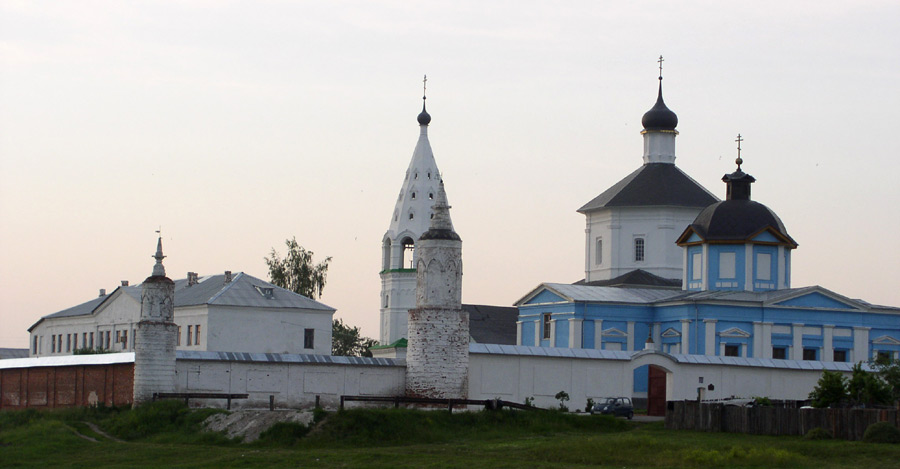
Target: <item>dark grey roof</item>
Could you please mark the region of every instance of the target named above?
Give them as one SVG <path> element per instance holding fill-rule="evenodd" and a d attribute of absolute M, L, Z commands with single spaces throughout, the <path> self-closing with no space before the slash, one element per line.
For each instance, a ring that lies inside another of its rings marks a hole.
<path fill-rule="evenodd" d="M 703 209 L 688 229 L 693 231 L 705 241 L 744 241 L 769 228 L 786 243 L 796 247 L 797 243 L 791 238 L 780 218 L 770 209 L 764 205 L 751 200 L 726 200 L 712 205 Z"/>
<path fill-rule="evenodd" d="M 673 164 L 669 163 L 647 163 L 642 166 L 580 208 L 578 212 L 584 213 L 607 207 L 659 206 L 706 207 L 720 200 Z"/>
<path fill-rule="evenodd" d="M 577 285 L 600 286 L 617 286 L 621 287 L 636 286 L 645 287 L 649 286 L 681 289 L 682 284 L 682 280 L 678 279 L 670 279 L 659 276 L 641 269 L 637 269 L 608 280 L 601 280 L 586 282 L 583 279 L 573 284 Z"/>
<path fill-rule="evenodd" d="M 29 354 L 29 350 L 26 348 L 18 349 L 20 348 L 0 348 L 0 359 L 28 358 Z"/>
<path fill-rule="evenodd" d="M 660 77 L 659 82 L 658 98 L 654 106 L 642 116 L 642 124 L 645 130 L 665 130 L 674 131 L 678 123 L 677 115 L 665 105 L 662 94 L 662 77 Z"/>
<path fill-rule="evenodd" d="M 191 306 L 204 304 L 226 306 L 274 308 L 291 308 L 334 311 L 334 309 L 324 304 L 244 273 L 237 273 L 232 275 L 232 282 L 225 283 L 225 274 L 202 277 L 197 284 L 187 286 L 187 279 L 175 280 L 175 307 Z M 117 292 L 128 295 L 140 303 L 141 285 L 121 286 L 108 295 L 96 298 L 78 305 L 43 317 L 27 330 L 32 331 L 43 319 L 91 315 L 106 300 L 110 298 Z M 257 288 L 272 288 L 272 297 L 265 297 Z"/>
<path fill-rule="evenodd" d="M 192 360 L 260 362 L 293 363 L 306 363 L 328 365 L 353 365 L 376 366 L 402 366 L 396 360 L 388 358 L 379 358 L 301 354 L 261 353 L 226 352 L 216 351 L 200 351 L 176 350 L 176 360 Z"/>
<path fill-rule="evenodd" d="M 462 308 L 469 313 L 470 335 L 474 342 L 479 343 L 501 344 L 516 345 L 516 323 L 518 316 L 518 308 L 512 307 L 468 304 L 463 304 Z"/>

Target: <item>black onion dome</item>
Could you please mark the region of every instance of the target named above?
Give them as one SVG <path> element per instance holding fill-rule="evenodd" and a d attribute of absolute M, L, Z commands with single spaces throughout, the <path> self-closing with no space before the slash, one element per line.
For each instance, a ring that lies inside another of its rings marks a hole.
<path fill-rule="evenodd" d="M 673 131 L 678 123 L 677 115 L 665 105 L 662 95 L 662 86 L 660 81 L 657 101 L 653 107 L 642 116 L 642 124 L 645 130 L 668 130 Z"/>
<path fill-rule="evenodd" d="M 427 112 L 425 109 L 425 106 L 423 102 L 423 109 L 421 113 L 417 116 L 417 120 L 420 125 L 428 125 L 431 121 L 431 117 Z"/>
<path fill-rule="evenodd" d="M 690 227 L 702 238 L 707 241 L 745 241 L 768 227 L 775 231 L 788 243 L 796 247 L 797 243 L 789 236 L 783 222 L 771 209 L 760 203 L 745 199 L 722 201 L 709 206 L 700 212 Z"/>

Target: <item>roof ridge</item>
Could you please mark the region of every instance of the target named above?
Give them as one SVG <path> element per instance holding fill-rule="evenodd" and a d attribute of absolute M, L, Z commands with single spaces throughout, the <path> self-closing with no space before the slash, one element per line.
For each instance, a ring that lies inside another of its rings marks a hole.
<path fill-rule="evenodd" d="M 225 283 L 223 287 L 206 302 L 207 304 L 211 304 L 219 298 L 226 291 L 233 285 L 237 282 L 237 280 L 243 276 L 243 272 L 238 272 L 232 279 L 230 282 Z"/>

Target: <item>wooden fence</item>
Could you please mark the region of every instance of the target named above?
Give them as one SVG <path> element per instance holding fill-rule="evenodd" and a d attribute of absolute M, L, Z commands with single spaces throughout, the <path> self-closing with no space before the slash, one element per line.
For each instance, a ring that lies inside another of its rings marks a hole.
<path fill-rule="evenodd" d="M 808 409 L 765 407 L 748 407 L 728 405 L 717 403 L 713 404 L 699 403 L 695 401 L 669 401 L 664 423 L 667 429 L 774 435 L 804 435 L 814 428 L 820 427 L 830 432 L 834 438 L 849 440 L 861 440 L 868 425 L 885 420 L 900 428 L 900 410 L 894 409 Z"/>

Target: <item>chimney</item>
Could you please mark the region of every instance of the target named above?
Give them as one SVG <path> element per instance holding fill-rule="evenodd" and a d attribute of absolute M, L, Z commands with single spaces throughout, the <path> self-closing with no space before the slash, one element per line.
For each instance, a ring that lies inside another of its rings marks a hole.
<path fill-rule="evenodd" d="M 106 296 L 106 289 L 101 289 L 103 288 L 99 289 L 99 297 L 102 297 Z"/>
<path fill-rule="evenodd" d="M 195 272 L 188 272 L 187 275 L 187 286 L 189 287 L 198 283 L 198 274 Z"/>
<path fill-rule="evenodd" d="M 121 286 L 124 287 L 130 286 L 129 285 L 129 281 L 127 280 L 122 280 L 121 282 Z"/>
<path fill-rule="evenodd" d="M 230 271 L 225 271 L 225 283 L 230 283 L 232 280 L 232 272 Z"/>

